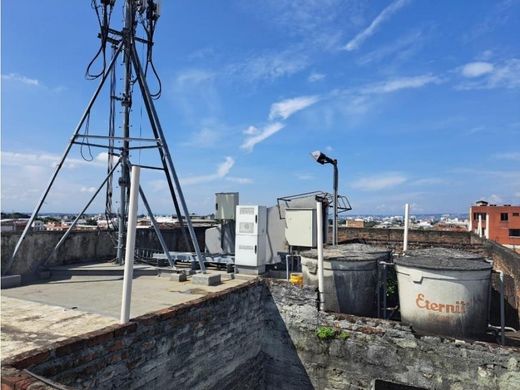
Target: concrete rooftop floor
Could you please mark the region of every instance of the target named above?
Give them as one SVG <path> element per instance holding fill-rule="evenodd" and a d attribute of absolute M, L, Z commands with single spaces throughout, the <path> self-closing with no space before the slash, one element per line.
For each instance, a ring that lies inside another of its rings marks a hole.
<path fill-rule="evenodd" d="M 117 323 L 120 315 L 122 288 L 122 276 L 94 276 L 84 275 L 61 279 L 53 279 L 15 288 L 2 290 L 1 297 L 1 359 L 29 350 Z M 207 273 L 222 273 L 222 284 L 215 286 L 193 285 L 189 277 L 187 282 L 174 282 L 165 277 L 151 276 L 139 276 L 133 279 L 132 295 L 131 318 L 196 299 L 213 292 L 221 291 L 247 282 L 251 278 L 229 279 L 225 272 L 209 269 Z"/>

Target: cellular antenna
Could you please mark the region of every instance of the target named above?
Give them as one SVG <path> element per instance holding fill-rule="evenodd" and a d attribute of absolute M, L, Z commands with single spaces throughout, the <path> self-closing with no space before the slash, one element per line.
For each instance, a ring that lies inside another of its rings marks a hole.
<path fill-rule="evenodd" d="M 12 255 L 2 273 L 7 273 L 14 263 L 24 241 L 49 194 L 52 187 L 73 147 L 79 146 L 84 157 L 83 148 L 88 148 L 91 159 L 90 148 L 100 148 L 108 151 L 107 173 L 105 178 L 48 256 L 47 261 L 56 253 L 104 186 L 106 191 L 105 214 L 108 222 L 113 216 L 112 182 L 114 173 L 120 167 L 120 176 L 118 180 L 120 191 L 119 209 L 117 213 L 117 226 L 112 227 L 117 231 L 117 263 L 122 264 L 124 260 L 124 252 L 126 240 L 125 233 L 130 184 L 131 152 L 135 150 L 157 149 L 162 166 L 158 167 L 140 165 L 141 169 L 157 169 L 163 171 L 168 185 L 176 215 L 188 248 L 192 245 L 199 263 L 201 271 L 205 273 L 205 259 L 200 249 L 180 184 L 154 102 L 161 94 L 161 82 L 153 61 L 154 32 L 160 15 L 160 5 L 158 0 L 124 0 L 124 23 L 119 30 L 112 28 L 112 14 L 117 0 L 92 0 L 91 4 L 99 24 L 100 47 L 87 66 L 85 77 L 90 80 L 98 79 L 99 83 L 85 109 L 62 156 L 15 247 Z M 89 125 L 92 109 L 107 80 L 110 80 L 110 110 L 108 135 L 94 135 L 89 133 Z M 148 138 L 136 137 L 131 134 L 131 115 L 133 99 L 133 87 L 137 82 L 154 137 Z M 162 247 L 171 267 L 175 267 L 141 185 L 139 192 Z M 116 64 L 121 55 L 123 59 L 123 82 L 121 94 L 117 95 L 116 80 Z M 115 130 L 116 102 L 120 102 L 122 109 L 121 134 L 117 135 Z M 151 93 L 146 76 L 151 73 L 156 80 L 157 90 Z M 136 42 L 146 46 L 145 59 L 139 58 L 136 48 Z M 111 47 L 110 60 L 107 54 L 107 47 Z M 138 32 L 143 33 L 143 37 L 137 36 Z"/>

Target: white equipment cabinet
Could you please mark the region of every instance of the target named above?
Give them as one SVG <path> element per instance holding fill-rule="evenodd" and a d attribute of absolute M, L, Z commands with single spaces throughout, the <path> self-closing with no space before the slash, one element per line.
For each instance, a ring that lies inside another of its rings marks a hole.
<path fill-rule="evenodd" d="M 316 229 L 316 209 L 308 208 L 300 208 L 296 209 L 286 209 L 286 221 L 285 236 L 289 245 L 293 246 L 308 247 L 316 247 L 317 240 Z"/>
<path fill-rule="evenodd" d="M 216 207 L 215 219 L 220 220 L 235 220 L 235 213 L 236 207 L 239 202 L 239 193 L 235 192 L 231 193 L 216 193 L 216 202 L 215 209 Z"/>
<path fill-rule="evenodd" d="M 235 265 L 237 272 L 244 273 L 259 274 L 265 272 L 267 235 L 267 210 L 265 206 L 249 205 L 238 205 L 236 208 L 236 227 L 235 250 Z"/>

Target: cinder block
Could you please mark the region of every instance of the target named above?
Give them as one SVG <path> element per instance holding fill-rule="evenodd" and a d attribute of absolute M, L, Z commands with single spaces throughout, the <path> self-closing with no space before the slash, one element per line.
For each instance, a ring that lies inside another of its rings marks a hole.
<path fill-rule="evenodd" d="M 221 275 L 219 274 L 205 274 L 199 273 L 194 275 L 193 275 L 191 279 L 193 284 L 203 285 L 210 286 L 219 285 L 221 282 Z"/>
<path fill-rule="evenodd" d="M 1 279 L 1 289 L 5 289 L 10 288 L 17 287 L 21 285 L 21 275 L 9 275 L 7 276 L 2 276 Z"/>
<path fill-rule="evenodd" d="M 175 273 L 170 275 L 170 279 L 168 280 L 178 282 L 183 282 L 187 280 L 186 274 L 182 273 Z"/>

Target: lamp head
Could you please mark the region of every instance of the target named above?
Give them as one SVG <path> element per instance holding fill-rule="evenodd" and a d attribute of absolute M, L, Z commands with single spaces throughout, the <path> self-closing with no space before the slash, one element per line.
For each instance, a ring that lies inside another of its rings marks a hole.
<path fill-rule="evenodd" d="M 311 153 L 311 154 L 315 161 L 323 165 L 327 163 L 334 164 L 336 164 L 336 160 L 333 159 L 329 157 L 320 151 L 315 151 Z"/>

